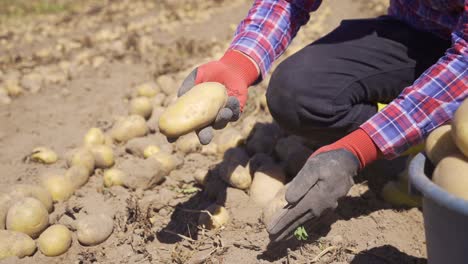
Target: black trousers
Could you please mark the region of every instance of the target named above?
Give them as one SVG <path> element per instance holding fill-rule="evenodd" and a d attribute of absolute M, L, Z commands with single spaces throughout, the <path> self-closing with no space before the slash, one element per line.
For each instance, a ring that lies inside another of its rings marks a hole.
<path fill-rule="evenodd" d="M 430 33 L 419 31 L 400 21 L 386 16 L 374 19 L 346 20 L 337 28 L 327 35 L 307 46 L 281 63 L 273 73 L 267 91 L 267 100 L 270 111 L 275 120 L 286 130 L 294 134 L 300 135 L 322 144 L 329 144 L 354 130 L 376 113 L 377 109 L 376 102 L 389 103 L 395 98 L 420 75 L 440 58 L 451 44 L 449 40 L 442 39 Z"/>

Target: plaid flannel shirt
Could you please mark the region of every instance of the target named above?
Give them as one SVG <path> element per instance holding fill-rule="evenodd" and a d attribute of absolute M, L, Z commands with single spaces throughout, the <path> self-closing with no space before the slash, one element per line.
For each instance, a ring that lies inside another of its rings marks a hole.
<path fill-rule="evenodd" d="M 452 39 L 452 45 L 440 59 L 420 76 L 411 86 L 407 87 L 396 99 L 366 122 L 360 126 L 373 139 L 386 158 L 395 158 L 412 146 L 421 143 L 430 132 L 441 125 L 450 121 L 455 111 L 468 94 L 468 0 L 391 0 L 388 15 L 401 20 L 421 30 L 431 32 L 441 37 Z M 245 19 L 239 25 L 230 49 L 241 51 L 251 57 L 258 65 L 263 76 L 267 73 L 273 62 L 282 54 L 298 31 L 309 19 L 309 13 L 314 11 L 321 5 L 321 0 L 256 0 Z"/>

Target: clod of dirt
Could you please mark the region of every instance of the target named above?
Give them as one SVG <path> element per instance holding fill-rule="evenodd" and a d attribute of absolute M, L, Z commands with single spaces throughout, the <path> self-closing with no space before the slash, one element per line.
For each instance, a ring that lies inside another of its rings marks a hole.
<path fill-rule="evenodd" d="M 114 227 L 113 219 L 105 214 L 96 214 L 94 215 L 89 215 L 85 216 L 77 221 L 77 233 L 78 241 L 82 244 L 86 246 L 93 246 L 101 243 L 105 241 L 112 234 Z"/>
<path fill-rule="evenodd" d="M 165 174 L 164 170 L 160 168 L 160 163 L 155 160 L 151 158 L 147 159 L 140 159 L 131 157 L 117 164 L 117 168 L 125 172 L 129 176 L 124 179 L 124 186 L 134 189 L 147 189 L 155 186 L 163 181 Z"/>
<path fill-rule="evenodd" d="M 157 146 L 160 150 L 162 152 L 168 153 L 172 153 L 173 149 L 172 145 L 168 143 L 166 139 L 165 139 L 161 136 L 160 136 L 155 135 L 157 136 L 155 136 L 136 138 L 129 140 L 125 146 L 125 148 L 126 152 L 131 154 L 137 157 L 144 158 L 144 153 L 145 149 L 149 146 Z"/>
<path fill-rule="evenodd" d="M 275 152 L 279 159 L 285 163 L 285 167 L 286 171 L 289 175 L 294 176 L 300 171 L 305 163 L 312 153 L 313 151 L 303 145 L 298 138 L 294 136 L 290 136 L 290 137 L 279 139 L 275 147 Z"/>
<path fill-rule="evenodd" d="M 160 106 L 155 106 L 157 107 L 154 107 L 150 118 L 147 122 L 147 125 L 151 133 L 159 132 L 159 124 L 158 126 L 160 116 L 164 111 L 166 109 Z M 157 105 L 155 102 L 154 105 Z M 156 96 L 155 98 L 157 98 Z"/>
<path fill-rule="evenodd" d="M 168 96 L 173 95 L 176 93 L 176 89 L 178 88 L 178 85 L 172 76 L 166 75 L 160 75 L 156 80 L 156 82 L 158 86 L 161 90 L 163 92 Z"/>

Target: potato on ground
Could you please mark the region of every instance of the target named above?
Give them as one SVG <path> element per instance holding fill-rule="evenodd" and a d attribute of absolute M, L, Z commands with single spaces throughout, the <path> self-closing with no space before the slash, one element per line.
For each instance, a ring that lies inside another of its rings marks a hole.
<path fill-rule="evenodd" d="M 148 132 L 148 128 L 146 122 L 144 118 L 138 115 L 130 115 L 130 116 L 119 119 L 114 126 L 111 131 L 111 135 L 113 139 L 119 142 L 125 142 L 133 138 L 145 136 Z"/>
<path fill-rule="evenodd" d="M 99 146 L 94 146 L 90 148 L 91 151 L 93 155 L 95 162 L 95 167 L 98 168 L 108 168 L 114 165 L 114 153 L 111 147 L 106 145 L 97 145 Z"/>
<path fill-rule="evenodd" d="M 183 95 L 177 99 L 175 103 L 169 106 L 159 119 L 159 128 L 161 132 L 168 137 L 175 138 L 204 127 L 212 123 L 215 119 L 219 111 L 225 104 L 228 98 L 226 89 L 221 83 L 207 82 L 195 86 Z"/>
<path fill-rule="evenodd" d="M 466 98 L 460 106 L 456 111 L 453 118 L 452 125 L 452 136 L 459 150 L 468 158 L 468 101 Z"/>
<path fill-rule="evenodd" d="M 129 112 L 130 115 L 137 115 L 141 116 L 146 119 L 148 119 L 151 115 L 153 108 L 153 106 L 150 99 L 146 97 L 138 97 L 134 98 L 130 101 Z"/>
<path fill-rule="evenodd" d="M 0 194 L 0 230 L 2 230 L 6 228 L 6 219 L 8 211 L 11 206 L 14 202 L 14 201 L 10 195 L 3 193 L 4 194 Z"/>
<path fill-rule="evenodd" d="M 438 164 L 440 160 L 449 155 L 459 153 L 459 151 L 452 138 L 451 125 L 444 125 L 437 128 L 429 134 L 426 140 L 425 145 L 425 151 L 429 159 L 434 165 Z"/>
<path fill-rule="evenodd" d="M 153 159 L 157 161 L 159 163 L 160 167 L 164 172 L 166 175 L 168 174 L 175 169 L 179 167 L 183 164 L 184 161 L 182 157 L 177 154 L 169 154 L 165 152 L 160 152 L 150 156 L 149 159 Z"/>
<path fill-rule="evenodd" d="M 286 191 L 287 186 L 285 186 L 280 189 L 272 200 L 263 208 L 262 215 L 262 222 L 266 225 L 268 225 L 279 212 L 288 204 L 285 197 Z"/>
<path fill-rule="evenodd" d="M 238 146 L 243 143 L 245 138 L 244 138 L 239 130 L 233 127 L 228 127 L 223 129 L 217 138 L 216 142 L 219 154 L 224 154 L 227 150 Z"/>
<path fill-rule="evenodd" d="M 57 224 L 49 227 L 39 236 L 38 241 L 38 248 L 44 255 L 49 256 L 58 256 L 64 253 L 68 250 L 71 245 L 72 239 L 72 234 L 68 228 L 63 225 Z"/>
<path fill-rule="evenodd" d="M 437 165 L 433 173 L 433 179 L 434 183 L 438 185 L 444 189 L 448 192 L 460 198 L 468 200 L 468 159 L 464 155 L 459 153 L 460 154 L 452 154 L 442 159 Z"/>
<path fill-rule="evenodd" d="M 159 119 L 162 114 L 165 110 L 165 108 L 158 106 L 157 106 L 153 108 L 153 112 L 152 110 L 151 116 L 147 122 L 147 126 L 148 126 L 150 132 L 155 133 L 155 132 L 159 132 Z"/>
<path fill-rule="evenodd" d="M 53 209 L 53 202 L 52 197 L 48 191 L 44 188 L 40 186 L 31 184 L 16 184 L 18 185 L 14 185 L 11 189 L 12 191 L 8 194 L 14 199 L 24 197 L 30 197 L 35 198 L 41 202 L 44 205 L 48 212 L 51 212 Z"/>
<path fill-rule="evenodd" d="M 65 172 L 65 177 L 72 185 L 73 189 L 77 189 L 87 183 L 90 175 L 88 168 L 85 167 L 81 165 L 75 165 L 71 167 Z"/>
<path fill-rule="evenodd" d="M 169 75 L 160 75 L 156 80 L 156 82 L 158 86 L 164 94 L 169 95 L 176 93 L 176 91 L 179 86 L 179 84 L 175 81 L 173 77 Z"/>
<path fill-rule="evenodd" d="M 276 164 L 268 163 L 263 165 L 255 172 L 251 187 L 249 192 L 251 201 L 256 204 L 260 206 L 264 206 L 270 202 L 284 185 L 286 177 L 282 167 Z"/>
<path fill-rule="evenodd" d="M 75 185 L 69 178 L 64 176 L 65 173 L 63 173 L 60 171 L 54 171 L 41 175 L 41 185 L 49 192 L 52 197 L 53 201 L 59 202 L 67 200 L 71 197 L 75 190 Z"/>
<path fill-rule="evenodd" d="M 105 144 L 105 136 L 102 130 L 98 128 L 94 127 L 90 129 L 89 129 L 85 136 L 84 137 L 84 144 L 86 147 L 90 147 L 100 145 Z"/>
<path fill-rule="evenodd" d="M 97 245 L 105 241 L 112 234 L 114 226 L 113 220 L 110 216 L 103 214 L 96 214 L 92 215 L 87 215 L 82 218 L 77 220 L 76 229 L 77 227 L 77 235 L 78 241 L 82 244 L 86 246 L 92 246 Z"/>
<path fill-rule="evenodd" d="M 407 188 L 404 188 L 399 182 L 391 181 L 385 184 L 381 192 L 382 198 L 387 202 L 393 205 L 399 206 L 403 206 L 416 207 L 421 206 L 421 197 L 417 196 L 413 196 L 409 194 Z"/>
<path fill-rule="evenodd" d="M 125 180 L 128 176 L 126 173 L 121 170 L 112 168 L 114 169 L 112 169 L 106 170 L 103 175 L 103 182 L 105 187 L 118 186 L 124 186 L 124 178 Z"/>
<path fill-rule="evenodd" d="M 69 167 L 76 166 L 82 166 L 88 169 L 88 171 L 91 175 L 95 168 L 95 159 L 93 154 L 90 149 L 86 148 L 82 147 L 84 148 L 79 148 L 72 150 L 68 153 L 67 154 L 67 163 Z"/>
<path fill-rule="evenodd" d="M 45 147 L 38 147 L 34 149 L 33 150 L 30 156 L 30 157 L 32 161 L 38 162 L 46 164 L 51 164 L 55 163 L 58 159 L 57 155 L 54 151 L 49 148 Z"/>
<path fill-rule="evenodd" d="M 146 97 L 151 98 L 158 94 L 160 91 L 155 82 L 145 82 L 135 87 L 136 92 L 138 96 L 142 96 Z"/>
<path fill-rule="evenodd" d="M 201 212 L 197 223 L 207 229 L 216 229 L 220 228 L 224 226 L 228 223 L 230 217 L 228 211 L 222 206 L 215 204 L 213 204 L 203 211 L 207 211 L 211 214 L 209 214 L 205 212 Z"/>
<path fill-rule="evenodd" d="M 150 146 L 155 146 L 159 148 L 161 152 L 169 153 L 173 153 L 173 146 L 164 139 L 160 136 L 156 135 L 147 137 L 136 138 L 129 140 L 125 146 L 125 151 L 137 157 L 141 158 L 145 158 L 145 150 Z"/>
<path fill-rule="evenodd" d="M 160 163 L 153 158 L 145 159 L 129 158 L 117 164 L 117 169 L 124 171 L 126 176 L 123 180 L 123 186 L 133 189 L 147 189 L 155 186 L 163 181 L 166 174 L 164 170 L 161 167 Z"/>
<path fill-rule="evenodd" d="M 232 186 L 232 187 L 240 189 L 248 189 L 252 182 L 252 178 L 249 171 L 246 167 L 248 163 L 249 159 L 247 152 L 240 148 L 234 148 L 229 150 L 228 150 L 224 156 L 223 162 L 219 166 L 219 173 L 224 181 Z"/>
<path fill-rule="evenodd" d="M 26 197 L 15 202 L 9 209 L 7 215 L 6 222 L 6 226 L 8 230 L 21 232 L 26 234 L 34 238 L 38 237 L 41 232 L 47 227 L 49 223 L 49 219 L 48 212 L 44 205 L 38 200 L 30 197 Z"/>
<path fill-rule="evenodd" d="M 184 154 L 187 154 L 199 151 L 202 147 L 196 134 L 194 132 L 185 135 L 178 138 L 175 144 L 176 148 L 176 150 Z"/>
<path fill-rule="evenodd" d="M 14 231 L 4 230 L 0 230 L 0 260 L 10 257 L 17 257 L 22 258 L 26 256 L 31 256 L 36 250 L 36 245 L 33 239 L 27 235 L 23 233 Z"/>

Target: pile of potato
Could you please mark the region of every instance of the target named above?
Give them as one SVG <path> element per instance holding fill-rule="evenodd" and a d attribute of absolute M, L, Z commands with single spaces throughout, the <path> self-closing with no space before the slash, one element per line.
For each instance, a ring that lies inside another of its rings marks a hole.
<path fill-rule="evenodd" d="M 170 103 L 154 82 L 147 82 L 136 87 L 129 103 L 128 116 L 118 118 L 111 129 L 105 132 L 99 128 L 92 127 L 84 136 L 82 145 L 65 154 L 67 169 L 52 169 L 40 176 L 40 185 L 24 184 L 6 188 L 0 198 L 0 259 L 12 256 L 22 257 L 33 255 L 37 248 L 46 256 L 57 256 L 65 253 L 72 244 L 73 236 L 72 230 L 76 232 L 76 238 L 81 245 L 92 246 L 102 243 L 112 234 L 114 226 L 113 218 L 104 214 L 94 214 L 83 216 L 75 221 L 71 231 L 67 226 L 49 223 L 49 215 L 54 209 L 54 203 L 67 201 L 75 191 L 87 183 L 89 178 L 98 170 L 102 171 L 104 187 L 120 186 L 136 189 L 148 189 L 161 182 L 164 177 L 183 163 L 183 157 L 175 152 L 174 147 L 160 134 L 148 135 L 157 131 L 157 124 L 164 105 Z M 28 157 L 31 161 L 48 165 L 59 161 L 59 156 L 52 149 L 45 147 L 36 147 Z M 123 148 L 131 155 L 121 158 L 115 155 L 115 148 Z M 5 241 L 15 241 L 15 243 L 2 243 Z"/>
<path fill-rule="evenodd" d="M 451 124 L 439 127 L 430 133 L 425 144 L 425 151 L 429 159 L 435 167 L 432 178 L 433 182 L 440 186 L 448 192 L 460 198 L 468 200 L 468 100 L 465 100 L 457 110 Z"/>

